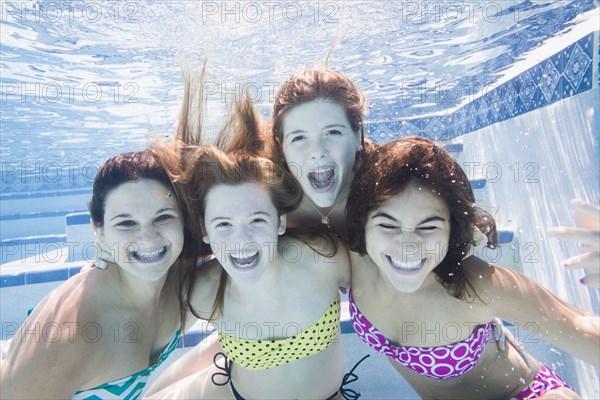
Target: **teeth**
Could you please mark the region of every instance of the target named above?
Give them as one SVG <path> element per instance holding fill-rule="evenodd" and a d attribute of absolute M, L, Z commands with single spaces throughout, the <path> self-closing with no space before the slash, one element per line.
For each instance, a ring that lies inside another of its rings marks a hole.
<path fill-rule="evenodd" d="M 335 166 L 331 165 L 322 165 L 322 166 L 315 168 L 311 169 L 310 173 L 311 172 L 316 173 L 324 173 L 329 171 L 333 171 L 335 170 Z"/>
<path fill-rule="evenodd" d="M 308 177 L 312 185 L 320 189 L 326 188 L 331 182 L 335 174 L 335 169 L 330 167 L 325 168 L 320 168 L 309 172 Z"/>
<path fill-rule="evenodd" d="M 234 264 L 235 265 L 241 268 L 246 268 L 254 266 L 257 262 L 259 258 L 259 254 L 258 250 L 254 253 L 249 255 L 237 256 L 230 255 L 231 260 Z"/>
<path fill-rule="evenodd" d="M 402 269 L 408 270 L 412 270 L 420 268 L 421 264 L 422 264 L 423 260 L 419 260 L 411 262 L 403 262 L 390 256 L 387 256 L 388 258 L 391 262 L 393 266 Z"/>
<path fill-rule="evenodd" d="M 133 257 L 141 261 L 146 262 L 150 262 L 155 261 L 159 259 L 165 254 L 167 250 L 167 246 L 163 246 L 163 247 L 157 250 L 144 252 L 140 251 L 136 251 L 132 252 Z"/>

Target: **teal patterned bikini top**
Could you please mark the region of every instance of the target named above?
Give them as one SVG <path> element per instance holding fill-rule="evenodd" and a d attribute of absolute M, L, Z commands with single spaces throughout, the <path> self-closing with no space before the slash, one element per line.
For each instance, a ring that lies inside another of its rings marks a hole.
<path fill-rule="evenodd" d="M 103 384 L 91 389 L 77 392 L 71 399 L 74 400 L 93 400 L 116 399 L 136 399 L 140 398 L 143 390 L 148 380 L 149 376 L 173 351 L 177 346 L 180 336 L 180 329 L 178 329 L 174 337 L 162 352 L 155 364 L 144 370 L 127 377 L 122 378 L 115 381 Z"/>

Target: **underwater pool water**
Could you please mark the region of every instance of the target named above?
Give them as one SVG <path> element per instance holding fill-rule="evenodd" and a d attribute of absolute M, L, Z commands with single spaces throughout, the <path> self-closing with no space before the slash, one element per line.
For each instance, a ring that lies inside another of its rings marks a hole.
<path fill-rule="evenodd" d="M 547 226 L 572 225 L 568 201 L 575 196 L 599 203 L 598 152 L 599 134 L 598 53 L 599 8 L 596 1 L 285 1 L 277 3 L 254 1 L 2 1 L 0 25 L 0 141 L 1 177 L 0 210 L 2 338 L 47 291 L 69 275 L 51 274 L 48 269 L 65 265 L 46 256 L 7 263 L 4 256 L 18 240 L 20 255 L 46 254 L 64 245 L 66 212 L 85 210 L 92 179 L 100 163 L 114 153 L 143 148 L 155 135 L 168 137 L 173 134 L 183 86 L 179 64 L 186 62 L 196 66 L 208 58 L 207 99 L 209 129 L 218 126 L 227 104 L 249 88 L 262 115 L 268 118 L 275 89 L 288 75 L 305 67 L 322 64 L 330 48 L 329 65 L 349 75 L 364 91 L 371 105 L 366 128 L 371 139 L 382 142 L 414 133 L 463 147 L 456 157 L 472 179 L 484 178 L 488 184 L 478 192 L 478 200 L 495 214 L 500 226 L 513 233 L 515 238 L 502 249 L 502 264 L 524 272 L 566 300 L 597 314 L 599 293 L 578 284 L 578 272 L 562 270 L 559 261 L 580 251 L 576 245 L 553 241 L 544 234 Z M 598 371 L 549 346 L 536 350 L 561 372 L 569 369 L 569 380 L 585 397 L 598 398 Z M 393 387 L 380 396 L 393 395 Z M 29 271 L 43 269 L 38 275 Z"/>

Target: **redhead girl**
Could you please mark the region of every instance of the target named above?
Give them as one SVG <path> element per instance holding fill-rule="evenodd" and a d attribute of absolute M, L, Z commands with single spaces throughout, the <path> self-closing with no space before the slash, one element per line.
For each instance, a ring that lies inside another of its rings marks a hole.
<path fill-rule="evenodd" d="M 347 204 L 350 248 L 359 254 L 352 253 L 352 289 L 349 295 L 351 319 L 355 330 L 368 345 L 387 356 L 394 367 L 423 398 L 573 398 L 577 395 L 558 375 L 528 354 L 516 342 L 503 338 L 501 320 L 535 328 L 547 340 L 597 367 L 600 359 L 599 318 L 570 305 L 518 272 L 490 264 L 473 256 L 463 259 L 473 242 L 473 227 L 478 226 L 490 239 L 488 245 L 495 245 L 493 220 L 473 204 L 474 196 L 467 176 L 442 147 L 424 138 L 413 137 L 399 139 L 381 146 L 367 157 L 357 172 Z"/>
<path fill-rule="evenodd" d="M 179 154 L 181 170 L 174 171 L 177 187 L 201 230 L 205 255 L 214 254 L 214 259 L 190 271 L 186 279 L 188 285 L 182 290 L 183 301 L 197 317 L 209 320 L 215 326 L 223 353 L 214 358 L 214 366 L 200 371 L 196 355 L 203 353 L 201 345 L 176 362 L 148 391 L 147 398 L 288 399 L 339 398 L 344 375 L 339 325 L 340 319 L 339 287 L 348 287 L 350 282 L 350 263 L 345 249 L 332 234 L 295 234 L 287 230 L 287 214 L 295 210 L 302 199 L 302 188 L 291 174 L 268 159 L 255 156 L 260 146 L 260 125 L 251 103 L 247 101 L 238 105 L 236 116 L 223 128 L 243 130 L 243 134 L 228 137 L 243 137 L 247 140 L 225 142 L 221 134 L 218 142 L 227 153 L 214 146 L 184 146 Z M 190 137 L 192 129 L 184 126 L 181 136 L 184 143 L 199 142 Z"/>
<path fill-rule="evenodd" d="M 291 76 L 279 87 L 273 104 L 271 158 L 278 164 L 289 170 L 299 181 L 304 194 L 300 207 L 288 216 L 290 226 L 316 227 L 320 225 L 328 227 L 340 235 L 345 232 L 344 210 L 351 182 L 360 160 L 374 145 L 365 139 L 363 119 L 367 110 L 366 100 L 360 89 L 348 77 L 326 66 L 307 70 Z"/>
<path fill-rule="evenodd" d="M 111 249 L 112 261 L 106 269 L 87 268 L 54 290 L 39 303 L 10 342 L 6 358 L 2 364 L 2 398 L 88 399 L 107 398 L 138 398 L 150 374 L 176 347 L 186 310 L 178 304 L 177 277 L 186 262 L 195 263 L 195 239 L 184 223 L 186 217 L 166 172 L 155 149 L 149 148 L 143 151 L 120 154 L 111 158 L 100 168 L 94 182 L 90 211 L 93 227 L 99 240 L 105 249 Z M 54 333 L 51 341 L 32 333 L 48 327 Z"/>

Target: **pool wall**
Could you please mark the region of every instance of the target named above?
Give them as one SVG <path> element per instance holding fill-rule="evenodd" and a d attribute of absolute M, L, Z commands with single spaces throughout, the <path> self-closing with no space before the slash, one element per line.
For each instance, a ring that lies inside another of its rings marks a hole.
<path fill-rule="evenodd" d="M 514 248 L 502 246 L 498 251 L 519 261 L 525 274 L 568 302 L 593 313 L 599 314 L 598 290 L 587 288 L 578 282 L 584 272 L 564 270 L 561 263 L 566 257 L 578 254 L 578 246 L 547 236 L 546 229 L 552 226 L 574 226 L 570 203 L 572 198 L 580 198 L 599 204 L 598 147 L 598 108 L 600 93 L 597 88 L 532 112 L 460 137 L 466 154 L 479 154 L 478 159 L 471 159 L 478 167 L 487 168 L 489 189 L 500 226 L 508 224 L 512 226 L 518 243 Z M 599 398 L 598 371 L 579 360 L 575 360 L 581 395 L 585 398 Z M 560 351 L 550 347 L 550 351 Z"/>

